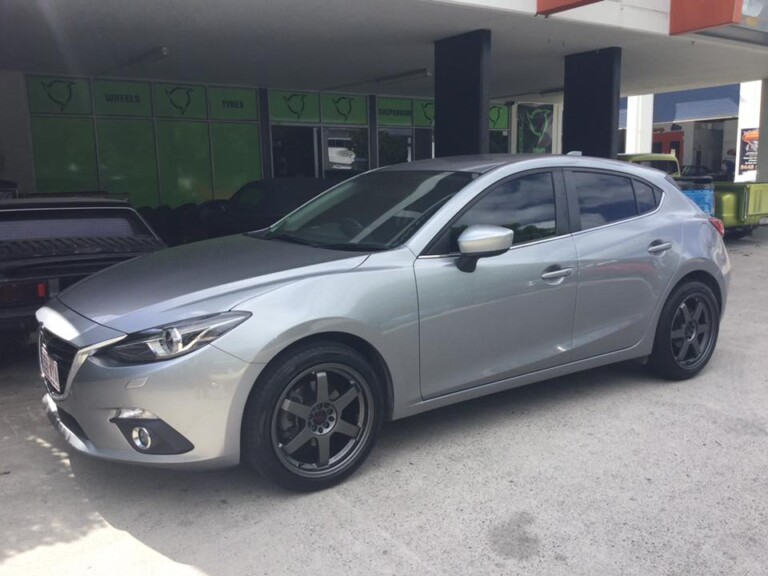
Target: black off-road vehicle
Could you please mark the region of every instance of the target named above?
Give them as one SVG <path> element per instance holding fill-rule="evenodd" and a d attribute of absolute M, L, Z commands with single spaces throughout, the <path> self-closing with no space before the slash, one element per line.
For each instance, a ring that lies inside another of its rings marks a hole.
<path fill-rule="evenodd" d="M 78 281 L 98 271 L 128 259 L 163 248 L 164 244 L 150 227 L 127 202 L 118 200 L 74 198 L 35 198 L 27 199 L 0 200 L 0 356 L 5 356 L 13 345 L 23 342 L 36 327 L 35 312 L 48 299 Z"/>

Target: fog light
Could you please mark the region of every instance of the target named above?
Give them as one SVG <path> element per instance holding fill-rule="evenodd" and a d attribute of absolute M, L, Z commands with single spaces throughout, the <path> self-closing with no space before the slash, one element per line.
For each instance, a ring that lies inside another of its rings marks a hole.
<path fill-rule="evenodd" d="M 131 434 L 132 440 L 136 448 L 143 450 L 147 450 L 151 447 L 152 441 L 151 435 L 148 430 L 144 427 L 134 427 Z"/>
<path fill-rule="evenodd" d="M 140 408 L 121 408 L 117 410 L 115 418 L 120 419 L 157 419 L 157 416 L 150 412 Z"/>

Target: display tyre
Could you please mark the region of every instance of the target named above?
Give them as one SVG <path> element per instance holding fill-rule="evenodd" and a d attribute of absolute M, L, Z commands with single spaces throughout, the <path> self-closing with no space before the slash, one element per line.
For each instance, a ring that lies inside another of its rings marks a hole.
<path fill-rule="evenodd" d="M 383 400 L 379 379 L 365 358 L 351 347 L 329 342 L 311 344 L 294 349 L 275 360 L 258 379 L 250 395 L 245 410 L 242 431 L 243 458 L 245 463 L 279 485 L 295 490 L 308 491 L 323 489 L 341 482 L 356 470 L 370 453 L 381 427 Z"/>
<path fill-rule="evenodd" d="M 669 379 L 680 380 L 692 377 L 704 368 L 711 357 L 716 345 L 719 329 L 720 309 L 715 295 L 706 284 L 696 281 L 690 281 L 676 287 L 665 304 L 660 317 L 656 332 L 653 351 L 649 361 L 649 366 L 656 374 Z"/>

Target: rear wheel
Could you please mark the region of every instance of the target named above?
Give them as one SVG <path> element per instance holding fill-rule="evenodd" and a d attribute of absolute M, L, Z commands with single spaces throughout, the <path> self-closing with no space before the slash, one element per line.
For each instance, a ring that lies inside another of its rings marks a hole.
<path fill-rule="evenodd" d="M 691 281 L 680 285 L 673 292 L 663 308 L 657 328 L 653 351 L 649 361 L 650 368 L 659 375 L 668 379 L 681 380 L 694 376 L 706 366 L 714 351 L 718 337 L 720 312 L 717 300 L 713 292 L 706 284 L 696 281 Z"/>
<path fill-rule="evenodd" d="M 322 489 L 337 484 L 354 472 L 369 454 L 381 427 L 383 401 L 377 376 L 363 356 L 353 349 L 334 343 L 319 343 L 300 348 L 271 365 L 255 385 L 246 407 L 243 425 L 243 454 L 245 462 L 273 481 L 290 489 L 305 491 Z"/>

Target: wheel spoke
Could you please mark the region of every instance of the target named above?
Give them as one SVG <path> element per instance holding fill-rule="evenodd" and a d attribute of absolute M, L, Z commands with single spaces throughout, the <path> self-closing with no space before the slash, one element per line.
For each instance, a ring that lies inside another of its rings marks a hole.
<path fill-rule="evenodd" d="M 340 413 L 352 402 L 358 397 L 360 393 L 358 389 L 354 386 L 351 388 L 333 403 L 337 411 Z"/>
<path fill-rule="evenodd" d="M 357 437 L 360 431 L 360 427 L 340 419 L 335 426 L 333 431 L 353 438 Z"/>
<path fill-rule="evenodd" d="M 686 323 L 691 321 L 692 317 L 691 316 L 690 311 L 686 303 L 684 302 L 680 305 L 680 310 L 683 314 Z"/>
<path fill-rule="evenodd" d="M 316 402 L 323 402 L 328 401 L 329 396 L 328 385 L 328 379 L 326 371 L 318 371 L 316 374 Z"/>
<path fill-rule="evenodd" d="M 281 407 L 282 410 L 300 418 L 305 421 L 307 421 L 309 416 L 310 411 L 310 407 L 300 403 L 293 401 L 289 399 L 285 399 L 282 404 Z"/>
<path fill-rule="evenodd" d="M 699 322 L 702 314 L 704 311 L 705 307 L 703 302 L 699 301 L 694 312 L 693 317 L 697 322 Z"/>
<path fill-rule="evenodd" d="M 685 361 L 690 345 L 689 347 L 689 343 L 686 339 L 686 341 L 684 341 L 678 354 L 677 355 L 677 360 L 681 362 Z"/>
<path fill-rule="evenodd" d="M 330 434 L 325 435 L 317 438 L 318 446 L 318 461 L 317 463 L 319 467 L 324 467 L 329 464 L 330 454 Z"/>
<path fill-rule="evenodd" d="M 700 335 L 709 333 L 710 329 L 710 325 L 708 324 L 699 324 L 697 334 Z"/>
<path fill-rule="evenodd" d="M 297 450 L 303 446 L 313 436 L 309 429 L 305 427 L 302 431 L 297 434 L 288 444 L 283 445 L 282 448 L 287 454 L 293 454 Z"/>
<path fill-rule="evenodd" d="M 674 329 L 671 333 L 671 339 L 674 340 L 678 340 L 684 338 L 684 330 L 685 329 L 682 328 L 675 330 Z"/>
<path fill-rule="evenodd" d="M 696 357 L 697 359 L 701 352 L 701 346 L 698 340 L 699 339 L 695 339 L 691 341 L 691 346 L 693 349 L 695 359 Z"/>

